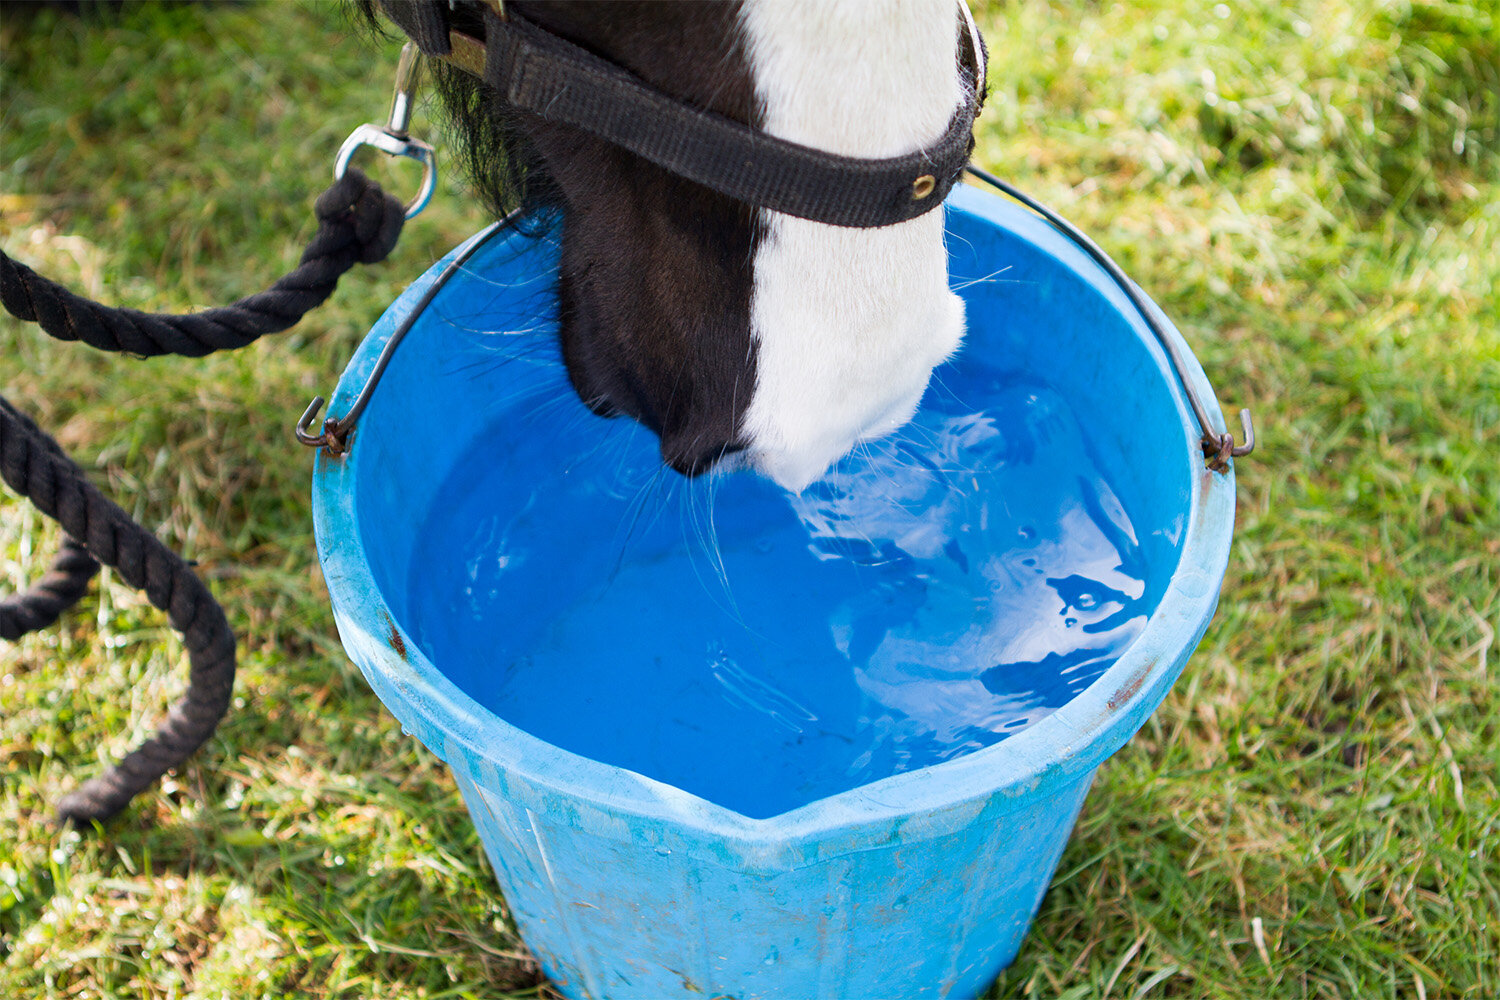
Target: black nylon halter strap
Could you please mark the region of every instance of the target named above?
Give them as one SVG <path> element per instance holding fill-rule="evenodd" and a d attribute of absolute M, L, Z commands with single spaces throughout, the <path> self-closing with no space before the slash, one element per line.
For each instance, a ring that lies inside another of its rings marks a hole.
<path fill-rule="evenodd" d="M 452 31 L 443 46 L 429 16 L 445 9 L 440 4 L 417 13 L 421 6 L 382 0 L 383 9 L 428 53 L 475 73 L 483 50 L 482 78 L 509 104 L 552 121 L 576 127 L 631 152 L 675 174 L 742 202 L 806 219 L 844 227 L 867 228 L 896 224 L 924 214 L 939 205 L 960 177 L 973 146 L 972 130 L 982 91 L 979 68 L 983 60 L 962 21 L 967 97 L 938 141 L 923 150 L 897 157 L 870 159 L 840 156 L 777 138 L 732 119 L 688 104 L 660 91 L 621 68 L 509 12 L 503 17 L 486 5 L 484 41 Z"/>

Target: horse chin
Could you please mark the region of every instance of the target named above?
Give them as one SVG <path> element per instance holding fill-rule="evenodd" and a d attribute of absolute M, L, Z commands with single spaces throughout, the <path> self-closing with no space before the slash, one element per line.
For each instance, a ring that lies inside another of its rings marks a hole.
<path fill-rule="evenodd" d="M 902 363 L 864 371 L 861 378 L 804 383 L 794 394 L 782 393 L 776 398 L 768 396 L 754 400 L 745 415 L 746 465 L 790 492 L 800 492 L 825 475 L 834 464 L 863 444 L 893 435 L 912 420 L 924 396 L 935 368 L 955 351 L 963 329 L 963 307 L 954 296 L 942 325 L 927 329 L 928 339 L 915 346 Z"/>
<path fill-rule="evenodd" d="M 856 429 L 826 428 L 819 433 L 799 435 L 795 446 L 752 445 L 747 451 L 744 464 L 789 492 L 799 493 L 824 476 L 830 468 L 862 444 L 894 434 L 909 422 L 919 406 L 926 384 L 925 378 L 923 386 L 887 408 L 882 415 L 864 422 Z"/>
<path fill-rule="evenodd" d="M 776 227 L 757 259 L 757 284 L 753 320 L 758 362 L 756 388 L 741 422 L 742 436 L 758 470 L 788 490 L 799 492 L 860 443 L 892 434 L 912 419 L 935 369 L 958 349 L 965 326 L 964 302 L 949 289 L 940 215 L 860 235 L 803 225 Z M 802 231 L 803 240 L 788 238 L 793 231 Z"/>

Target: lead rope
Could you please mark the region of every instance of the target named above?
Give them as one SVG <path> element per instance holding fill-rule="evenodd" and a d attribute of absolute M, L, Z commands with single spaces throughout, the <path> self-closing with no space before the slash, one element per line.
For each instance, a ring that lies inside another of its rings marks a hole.
<path fill-rule="evenodd" d="M 82 596 L 101 562 L 114 568 L 128 584 L 144 590 L 153 605 L 166 612 L 173 627 L 182 633 L 191 663 L 187 690 L 151 737 L 100 776 L 89 780 L 58 803 L 58 820 L 82 825 L 109 820 L 168 770 L 181 764 L 212 735 L 229 706 L 235 673 L 235 639 L 220 605 L 186 563 L 99 491 L 47 433 L 0 396 L 0 474 L 7 485 L 61 525 L 67 536 L 48 573 L 31 589 L 0 601 L 0 638 L 10 641 L 49 625 Z M 265 291 L 223 307 L 187 316 L 164 315 L 107 307 L 77 296 L 0 252 L 0 304 L 19 319 L 34 321 L 53 337 L 143 357 L 177 354 L 195 357 L 248 345 L 263 335 L 288 329 L 331 294 L 339 278 L 357 263 L 374 263 L 387 257 L 401 232 L 407 209 L 357 170 L 347 169 L 314 205 L 319 227 L 296 268 Z"/>

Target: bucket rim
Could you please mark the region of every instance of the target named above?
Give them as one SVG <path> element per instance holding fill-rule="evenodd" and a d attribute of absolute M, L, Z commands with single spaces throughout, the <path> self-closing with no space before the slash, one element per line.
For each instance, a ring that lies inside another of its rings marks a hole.
<path fill-rule="evenodd" d="M 402 629 L 380 591 L 360 543 L 355 487 L 361 449 L 336 459 L 318 450 L 313 475 L 314 535 L 341 637 L 351 657 L 403 727 L 453 767 L 464 767 L 477 786 L 535 806 L 555 806 L 559 793 L 576 799 L 574 823 L 626 838 L 642 835 L 622 831 L 621 812 L 654 821 L 652 837 L 679 843 L 670 825 L 681 827 L 683 845 L 712 837 L 726 863 L 784 867 L 892 842 L 890 834 L 871 840 L 871 828 L 898 825 L 903 841 L 938 835 L 971 821 L 981 810 L 1000 816 L 1047 789 L 1085 780 L 1143 724 L 1187 663 L 1212 617 L 1227 564 L 1234 522 L 1234 472 L 1217 473 L 1204 468 L 1195 419 L 1170 359 L 1128 298 L 1083 251 L 1042 219 L 1005 198 L 962 184 L 951 193 L 944 210 L 999 228 L 1049 254 L 1088 279 L 1140 336 L 1178 411 L 1183 460 L 1190 463 L 1188 512 L 1177 567 L 1141 633 L 1102 676 L 1047 717 L 1000 742 L 947 761 L 871 782 L 770 817 L 753 818 L 655 779 L 583 756 L 538 739 L 491 713 L 440 672 Z M 490 235 L 481 232 L 454 249 L 399 296 L 362 342 L 340 379 L 330 411 L 339 412 L 353 400 L 394 328 L 417 304 L 450 261 Z M 1147 296 L 1155 317 L 1189 362 L 1183 374 L 1206 399 L 1216 399 L 1201 366 L 1173 324 Z M 501 249 L 524 237 L 510 231 L 492 240 Z M 1215 405 L 1209 415 L 1221 431 L 1224 418 Z"/>

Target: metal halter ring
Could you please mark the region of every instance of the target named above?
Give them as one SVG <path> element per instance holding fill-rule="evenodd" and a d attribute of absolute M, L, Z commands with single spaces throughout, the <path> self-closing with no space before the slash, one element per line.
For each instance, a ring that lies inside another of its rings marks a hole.
<path fill-rule="evenodd" d="M 398 64 L 394 94 L 388 123 L 384 126 L 368 123 L 361 125 L 353 131 L 340 148 L 334 167 L 334 179 L 342 179 L 355 152 L 362 146 L 371 146 L 389 155 L 412 159 L 422 164 L 424 172 L 419 191 L 405 206 L 405 218 L 409 220 L 421 212 L 430 201 L 436 185 L 436 167 L 433 146 L 410 137 L 408 132 L 421 55 L 413 42 L 407 42 L 402 50 Z"/>

